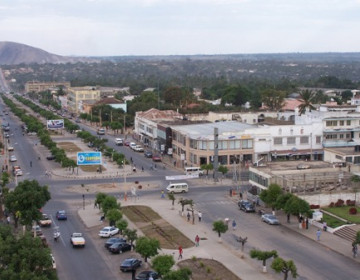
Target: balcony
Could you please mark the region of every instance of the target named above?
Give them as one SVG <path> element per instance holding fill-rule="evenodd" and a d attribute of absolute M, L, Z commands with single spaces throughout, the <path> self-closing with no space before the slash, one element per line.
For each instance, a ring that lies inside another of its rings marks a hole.
<path fill-rule="evenodd" d="M 351 140 L 346 141 L 344 140 L 338 141 L 330 140 L 326 140 L 324 141 L 323 142 L 323 146 L 324 148 L 339 147 L 353 147 L 357 145 L 359 145 L 359 143 L 357 143 Z"/>

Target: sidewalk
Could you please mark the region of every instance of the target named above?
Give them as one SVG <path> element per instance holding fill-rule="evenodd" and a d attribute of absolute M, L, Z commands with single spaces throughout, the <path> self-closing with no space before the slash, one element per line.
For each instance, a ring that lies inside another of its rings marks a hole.
<path fill-rule="evenodd" d="M 209 229 L 204 225 L 198 223 L 194 226 L 186 221 L 186 218 L 180 215 L 178 209 L 172 210 L 171 207 L 171 201 L 167 199 L 161 199 L 160 196 L 147 197 L 146 201 L 142 200 L 132 201 L 134 200 L 121 201 L 121 206 L 135 205 L 143 205 L 151 207 L 155 211 L 159 213 L 166 221 L 175 227 L 191 240 L 194 241 L 196 235 L 199 235 L 200 239 L 200 246 L 184 249 L 183 255 L 183 259 L 189 259 L 195 256 L 199 258 L 205 258 L 217 260 L 221 263 L 241 279 L 252 280 L 267 280 L 274 279 L 271 275 L 262 273 L 260 267 L 255 267 L 247 262 L 248 256 L 244 258 L 240 257 L 243 255 L 240 250 L 236 250 L 227 245 L 226 242 L 219 243 L 219 239 L 216 233 Z M 99 209 L 93 209 L 93 207 L 86 207 L 86 209 L 78 211 L 79 215 L 87 227 L 91 227 L 101 225 L 99 218 L 100 216 Z M 162 249 L 162 253 L 173 255 L 176 262 L 178 257 L 178 250 Z M 129 227 L 134 227 L 130 222 Z"/>

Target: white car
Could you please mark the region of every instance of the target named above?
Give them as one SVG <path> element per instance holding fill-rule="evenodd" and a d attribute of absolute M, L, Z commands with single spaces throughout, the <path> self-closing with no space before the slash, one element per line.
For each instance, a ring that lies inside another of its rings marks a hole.
<path fill-rule="evenodd" d="M 16 162 L 17 160 L 16 156 L 15 155 L 11 155 L 10 160 L 10 162 Z"/>
<path fill-rule="evenodd" d="M 119 146 L 122 146 L 123 144 L 123 139 L 119 138 L 116 138 L 115 140 L 115 144 Z"/>
<path fill-rule="evenodd" d="M 129 147 L 134 150 L 135 147 L 137 146 L 136 143 L 132 142 L 130 142 Z"/>
<path fill-rule="evenodd" d="M 143 152 L 144 150 L 140 145 L 136 145 L 133 149 L 135 151 L 139 152 Z"/>
<path fill-rule="evenodd" d="M 74 233 L 71 235 L 70 242 L 73 247 L 85 247 L 85 240 L 82 234 L 83 233 Z"/>
<path fill-rule="evenodd" d="M 111 226 L 107 226 L 100 230 L 99 235 L 101 237 L 110 237 L 114 235 L 119 233 L 119 229 L 115 227 Z"/>
<path fill-rule="evenodd" d="M 12 146 L 8 146 L 8 151 L 14 151 L 14 147 Z"/>

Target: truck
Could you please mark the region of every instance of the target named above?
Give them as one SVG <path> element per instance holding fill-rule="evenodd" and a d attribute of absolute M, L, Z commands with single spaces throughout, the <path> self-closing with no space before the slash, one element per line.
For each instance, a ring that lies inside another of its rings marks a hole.
<path fill-rule="evenodd" d="M 20 166 L 13 166 L 13 175 L 16 176 L 22 176 L 23 174 L 22 170 L 21 170 Z"/>
<path fill-rule="evenodd" d="M 123 139 L 119 138 L 116 138 L 115 140 L 115 144 L 119 146 L 122 146 L 123 144 Z"/>
<path fill-rule="evenodd" d="M 72 233 L 71 235 L 70 242 L 73 247 L 85 247 L 85 240 L 82 234 L 83 233 Z"/>

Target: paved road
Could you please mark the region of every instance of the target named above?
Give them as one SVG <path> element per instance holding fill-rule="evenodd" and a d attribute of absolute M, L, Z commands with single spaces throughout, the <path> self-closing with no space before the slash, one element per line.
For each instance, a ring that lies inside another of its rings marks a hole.
<path fill-rule="evenodd" d="M 202 211 L 204 221 L 210 229 L 214 220 L 227 218 L 236 219 L 238 229 L 234 232 L 243 237 L 248 236 L 247 250 L 253 247 L 263 250 L 277 250 L 280 256 L 286 259 L 293 259 L 298 269 L 300 276 L 298 279 L 335 279 L 359 279 L 359 264 L 351 259 L 343 256 L 335 252 L 328 250 L 319 244 L 282 226 L 270 226 L 261 222 L 260 217 L 256 214 L 239 211 L 237 205 L 233 202 L 225 197 L 225 192 L 213 189 L 213 191 L 206 191 L 199 189 L 194 189 L 191 194 L 191 198 L 195 201 L 196 208 Z M 223 238 L 233 246 L 239 247 L 239 245 L 234 239 L 232 234 L 225 234 Z"/>
<path fill-rule="evenodd" d="M 7 84 L 1 68 L 0 69 L 0 92 L 4 92 L 5 93 L 10 91 L 8 86 Z"/>

